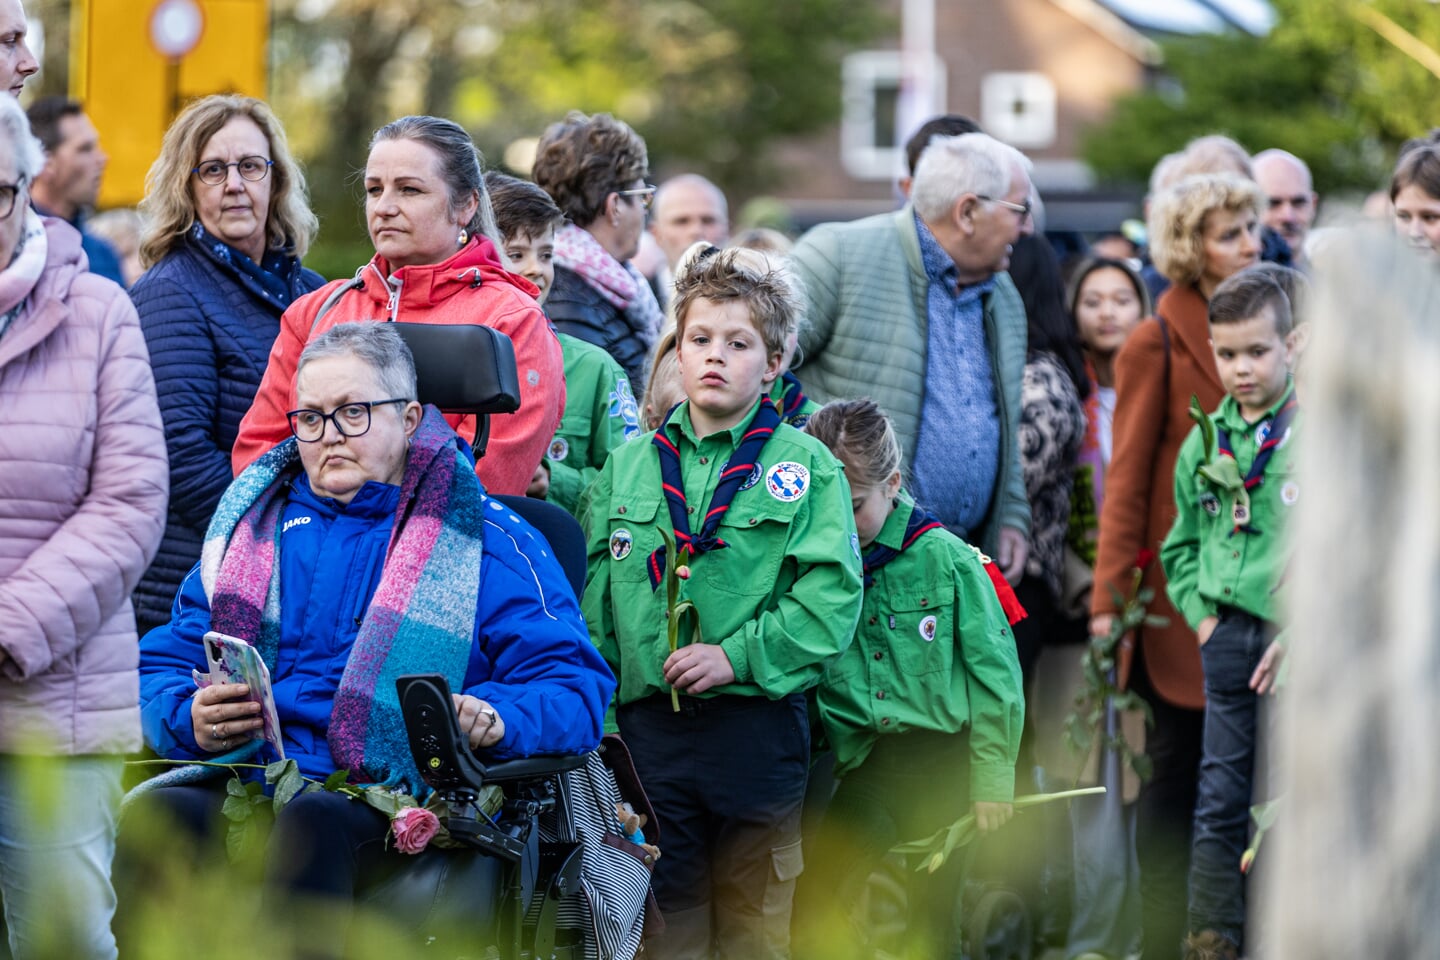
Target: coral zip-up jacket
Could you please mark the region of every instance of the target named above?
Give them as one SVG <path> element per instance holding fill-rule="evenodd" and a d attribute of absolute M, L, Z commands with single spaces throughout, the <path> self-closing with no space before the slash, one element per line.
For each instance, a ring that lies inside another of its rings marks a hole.
<path fill-rule="evenodd" d="M 562 352 L 556 336 L 535 301 L 536 288 L 522 277 L 506 271 L 491 242 L 477 236 L 446 261 L 436 264 L 405 266 L 391 274 L 388 263 L 378 255 L 351 280 L 336 281 L 295 301 L 285 313 L 254 403 L 242 421 L 232 452 L 232 467 L 237 474 L 267 450 L 290 435 L 286 413 L 294 407 L 296 366 L 305 345 L 336 324 L 361 321 L 393 321 L 448 324 L 479 323 L 504 333 L 513 341 L 522 400 L 518 412 L 493 418 L 487 453 L 476 472 L 488 493 L 523 495 L 564 415 L 565 393 Z M 475 435 L 475 417 L 447 415 L 446 419 L 467 441 Z M 318 320 L 320 309 L 339 287 L 349 286 Z"/>

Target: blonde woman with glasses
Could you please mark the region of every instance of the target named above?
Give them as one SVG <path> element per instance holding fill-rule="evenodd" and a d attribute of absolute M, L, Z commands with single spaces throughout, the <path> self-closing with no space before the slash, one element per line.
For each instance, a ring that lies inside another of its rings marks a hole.
<path fill-rule="evenodd" d="M 258 388 L 283 312 L 298 297 L 323 285 L 323 279 L 300 262 L 316 232 L 317 221 L 307 204 L 304 175 L 288 151 L 284 130 L 264 102 L 241 96 L 210 96 L 194 103 L 172 123 L 148 177 L 140 255 L 146 271 L 132 291 L 150 352 L 165 429 L 172 495 L 161 550 L 136 591 L 137 619 L 142 633 L 167 622 L 180 581 L 200 557 L 202 539 L 217 502 L 232 478 L 230 456 L 242 419 Z"/>

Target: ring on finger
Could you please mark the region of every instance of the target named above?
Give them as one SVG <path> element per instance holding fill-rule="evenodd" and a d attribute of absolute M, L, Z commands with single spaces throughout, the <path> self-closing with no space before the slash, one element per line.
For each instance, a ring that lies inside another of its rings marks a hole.
<path fill-rule="evenodd" d="M 486 708 L 481 710 L 481 712 L 487 719 L 489 728 L 495 726 L 498 721 L 498 716 L 493 708 Z"/>
<path fill-rule="evenodd" d="M 212 722 L 212 738 L 218 741 L 223 739 L 218 729 L 218 724 Z"/>

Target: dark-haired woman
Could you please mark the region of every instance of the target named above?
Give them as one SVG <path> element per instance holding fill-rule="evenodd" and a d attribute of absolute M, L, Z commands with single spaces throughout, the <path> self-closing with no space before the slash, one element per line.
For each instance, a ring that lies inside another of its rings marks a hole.
<path fill-rule="evenodd" d="M 1390 196 L 1394 209 L 1394 226 L 1397 234 L 1415 248 L 1432 257 L 1440 256 L 1440 129 L 1426 137 L 1410 141 L 1402 149 L 1392 178 Z"/>
<path fill-rule="evenodd" d="M 564 406 L 563 360 L 559 344 L 535 301 L 537 289 L 527 280 L 506 270 L 477 151 L 469 135 L 452 121 L 426 116 L 410 116 L 389 123 L 373 135 L 364 175 L 366 221 L 377 255 L 350 280 L 337 281 L 299 300 L 286 312 L 255 402 L 243 420 L 231 460 L 236 473 L 290 434 L 286 419 L 297 360 L 306 344 L 339 323 L 367 320 L 486 325 L 506 334 L 514 344 L 521 395 L 519 411 L 493 421 L 487 455 L 476 468 L 487 493 L 523 495 L 561 420 Z M 445 418 L 466 440 L 474 434 L 474 417 L 449 415 Z"/>
<path fill-rule="evenodd" d="M 1009 271 L 1025 304 L 1028 327 L 1028 350 L 1022 385 L 1022 409 L 1019 435 L 1023 471 L 1032 517 L 1026 572 L 1016 591 L 1029 616 L 1015 626 L 1015 636 L 1027 685 L 1033 681 L 1034 664 L 1042 644 L 1075 627 L 1063 621 L 1058 605 L 1076 459 L 1086 430 L 1083 401 L 1090 391 L 1082 350 L 1065 310 L 1064 289 L 1055 253 L 1043 236 L 1025 236 L 1015 244 Z"/>
<path fill-rule="evenodd" d="M 648 163 L 645 143 L 628 125 L 604 113 L 590 116 L 575 112 L 547 130 L 541 141 L 533 171 L 534 181 L 548 192 L 571 222 L 556 233 L 554 281 L 545 309 L 558 330 L 603 347 L 624 369 L 637 393 L 644 388 L 649 353 L 658 338 L 664 315 L 646 280 L 629 261 L 636 255 L 655 188 L 647 185 Z"/>

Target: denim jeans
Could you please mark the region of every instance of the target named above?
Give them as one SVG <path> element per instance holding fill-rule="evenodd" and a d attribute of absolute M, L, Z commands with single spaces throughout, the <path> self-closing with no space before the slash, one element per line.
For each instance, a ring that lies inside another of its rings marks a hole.
<path fill-rule="evenodd" d="M 0 890 L 13 960 L 41 957 L 116 958 L 117 951 L 111 927 L 115 904 L 111 872 L 121 785 L 122 758 L 106 756 L 41 758 L 0 756 Z"/>
<path fill-rule="evenodd" d="M 1222 608 L 1218 625 L 1201 651 L 1207 701 L 1197 802 L 1195 810 L 1190 875 L 1189 923 L 1192 931 L 1212 930 L 1242 946 L 1245 917 L 1245 878 L 1239 864 L 1247 843 L 1259 732 L 1260 699 L 1249 687 L 1249 680 L 1274 635 L 1274 629 L 1264 621 L 1237 610 Z"/>

